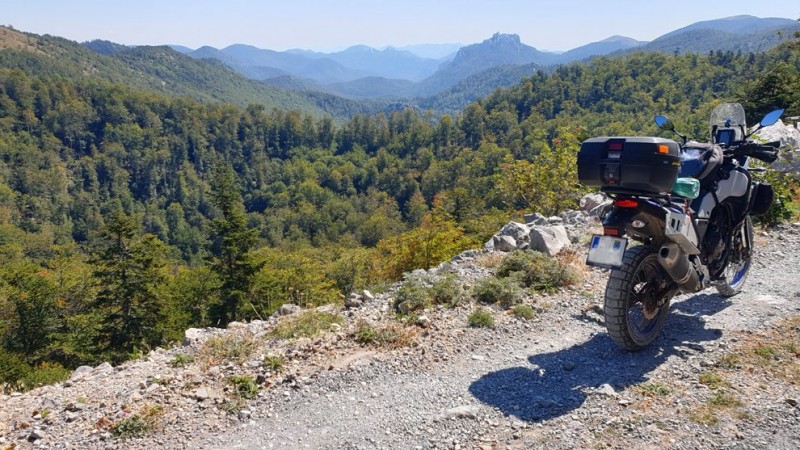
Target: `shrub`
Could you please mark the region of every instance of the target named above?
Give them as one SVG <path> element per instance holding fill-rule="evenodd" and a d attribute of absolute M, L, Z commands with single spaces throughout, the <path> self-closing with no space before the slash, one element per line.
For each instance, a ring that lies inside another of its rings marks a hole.
<path fill-rule="evenodd" d="M 741 401 L 734 396 L 722 390 L 715 392 L 715 395 L 709 398 L 707 402 L 709 406 L 712 406 L 724 408 L 731 408 L 741 406 Z"/>
<path fill-rule="evenodd" d="M 372 344 L 394 348 L 412 345 L 414 332 L 398 323 L 395 323 L 380 327 L 371 326 L 368 322 L 362 320 L 358 322 L 355 337 L 356 341 L 362 344 Z"/>
<path fill-rule="evenodd" d="M 431 299 L 434 304 L 443 304 L 451 307 L 457 305 L 462 299 L 464 295 L 464 289 L 456 276 L 452 275 L 448 275 L 435 282 L 429 291 Z"/>
<path fill-rule="evenodd" d="M 394 304 L 396 310 L 404 314 L 408 314 L 425 309 L 431 305 L 431 297 L 428 289 L 416 280 L 412 279 L 405 282 L 397 292 Z"/>
<path fill-rule="evenodd" d="M 490 328 L 494 326 L 494 318 L 491 312 L 484 308 L 478 308 L 471 313 L 468 317 L 468 321 L 469 325 L 473 327 L 484 328 Z"/>
<path fill-rule="evenodd" d="M 524 273 L 528 271 L 528 267 L 533 263 L 535 252 L 530 250 L 517 250 L 510 253 L 504 257 L 497 268 L 496 275 L 501 278 L 509 277 L 514 273 Z"/>
<path fill-rule="evenodd" d="M 276 373 L 280 372 L 284 369 L 285 365 L 285 360 L 282 356 L 268 355 L 264 357 L 263 363 L 265 367 L 271 371 Z"/>
<path fill-rule="evenodd" d="M 551 257 L 543 253 L 529 250 L 511 252 L 500 264 L 497 271 L 497 276 L 503 278 L 507 277 L 518 280 L 524 285 L 539 291 L 554 292 L 560 287 L 571 285 L 579 282 L 580 277 L 576 269 L 568 263 Z"/>
<path fill-rule="evenodd" d="M 670 394 L 671 390 L 668 386 L 658 383 L 645 383 L 637 386 L 637 391 L 641 394 L 645 396 L 654 397 L 662 397 Z"/>
<path fill-rule="evenodd" d="M 522 319 L 529 320 L 535 317 L 535 311 L 531 306 L 522 304 L 518 304 L 513 307 L 512 312 L 514 316 Z"/>
<path fill-rule="evenodd" d="M 721 375 L 715 372 L 704 372 L 699 375 L 699 382 L 706 386 L 710 389 L 715 390 L 724 387 L 729 387 L 730 383 L 725 380 Z"/>
<path fill-rule="evenodd" d="M 181 367 L 185 366 L 194 362 L 194 358 L 192 355 L 177 353 L 179 354 L 174 355 L 173 359 L 169 362 L 172 367 Z"/>
<path fill-rule="evenodd" d="M 158 422 L 158 418 L 163 414 L 163 408 L 159 405 L 149 405 L 144 407 L 137 413 L 124 418 L 113 424 L 110 429 L 111 433 L 117 437 L 125 439 L 141 437 L 155 428 Z"/>
<path fill-rule="evenodd" d="M 240 364 L 250 357 L 257 347 L 257 343 L 252 335 L 246 335 L 240 336 L 227 334 L 223 335 L 213 336 L 205 342 L 198 352 L 205 361 L 212 363 L 224 360 L 228 360 Z"/>
<path fill-rule="evenodd" d="M 150 429 L 150 424 L 142 417 L 137 414 L 133 414 L 116 422 L 111 429 L 111 433 L 117 437 L 125 439 L 140 437 L 144 436 Z"/>
<path fill-rule="evenodd" d="M 491 304 L 498 304 L 506 308 L 521 302 L 523 294 L 522 290 L 516 282 L 510 278 L 503 278 L 487 277 L 480 281 L 476 286 L 474 290 L 474 296 L 479 302 Z"/>
<path fill-rule="evenodd" d="M 314 310 L 309 310 L 297 316 L 283 318 L 274 329 L 271 334 L 276 337 L 284 339 L 302 337 L 308 337 L 316 335 L 320 331 L 327 331 L 334 324 L 340 324 L 344 321 L 340 316 L 325 312 Z"/>
<path fill-rule="evenodd" d="M 233 386 L 233 392 L 239 397 L 245 399 L 251 399 L 257 396 L 260 388 L 253 378 L 245 376 L 234 376 L 228 378 L 228 382 Z"/>

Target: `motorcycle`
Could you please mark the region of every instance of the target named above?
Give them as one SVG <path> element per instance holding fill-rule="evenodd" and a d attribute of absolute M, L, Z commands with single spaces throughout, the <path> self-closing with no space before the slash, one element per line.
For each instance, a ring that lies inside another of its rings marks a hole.
<path fill-rule="evenodd" d="M 631 351 L 641 350 L 651 343 L 663 328 L 672 298 L 683 293 L 695 293 L 713 286 L 723 296 L 730 297 L 741 291 L 751 267 L 753 255 L 753 227 L 751 217 L 766 213 L 775 196 L 769 183 L 754 181 L 752 173 L 762 169 L 750 168 L 748 162 L 751 157 L 769 163 L 777 160 L 779 143 L 758 144 L 750 138 L 754 132 L 777 122 L 784 110 L 770 111 L 748 134 L 743 107 L 737 103 L 724 103 L 713 109 L 710 121 L 711 143 L 694 142 L 678 132 L 670 119 L 662 115 L 653 118 L 660 129 L 673 132 L 682 139 L 680 144 L 673 140 L 654 137 L 605 137 L 588 139 L 582 143 L 578 158 L 579 181 L 590 187 L 598 187 L 613 200 L 602 218 L 603 234 L 592 236 L 587 261 L 588 265 L 611 269 L 604 300 L 604 315 L 608 334 L 617 345 Z"/>

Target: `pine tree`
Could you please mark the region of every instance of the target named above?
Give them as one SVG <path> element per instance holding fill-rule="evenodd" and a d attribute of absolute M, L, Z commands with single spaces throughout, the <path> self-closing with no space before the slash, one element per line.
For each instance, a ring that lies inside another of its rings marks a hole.
<path fill-rule="evenodd" d="M 229 164 L 215 166 L 211 195 L 214 205 L 220 214 L 211 224 L 212 234 L 211 239 L 212 269 L 221 280 L 220 291 L 220 303 L 213 308 L 210 314 L 212 322 L 221 326 L 242 317 L 240 309 L 250 292 L 254 276 L 261 265 L 255 262 L 250 251 L 256 243 L 256 230 L 247 228 L 247 219 L 240 194 L 235 184 L 234 172 Z"/>
<path fill-rule="evenodd" d="M 163 319 L 162 303 L 157 287 L 165 280 L 162 271 L 163 265 L 164 244 L 151 234 L 140 236 L 139 227 L 133 218 L 118 210 L 110 215 L 95 244 L 93 264 L 97 267 L 94 274 L 101 285 L 94 304 L 103 319 L 103 325 L 99 334 L 99 344 L 102 351 L 109 352 L 109 357 L 115 361 L 124 360 L 129 355 L 161 344 L 162 338 L 158 325 Z"/>

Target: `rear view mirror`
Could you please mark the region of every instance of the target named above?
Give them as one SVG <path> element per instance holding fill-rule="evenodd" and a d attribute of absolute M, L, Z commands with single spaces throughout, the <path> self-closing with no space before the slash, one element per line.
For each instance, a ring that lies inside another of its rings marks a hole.
<path fill-rule="evenodd" d="M 785 110 L 782 109 L 772 111 L 764 116 L 759 124 L 761 128 L 770 126 L 776 123 Z"/>
<path fill-rule="evenodd" d="M 662 129 L 670 131 L 675 131 L 674 125 L 672 121 L 668 117 L 661 115 L 657 115 L 654 119 L 657 126 Z"/>

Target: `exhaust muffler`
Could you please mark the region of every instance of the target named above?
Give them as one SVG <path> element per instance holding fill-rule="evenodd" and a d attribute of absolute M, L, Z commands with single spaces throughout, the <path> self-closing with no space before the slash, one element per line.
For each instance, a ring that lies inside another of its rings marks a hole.
<path fill-rule="evenodd" d="M 658 261 L 674 282 L 679 285 L 681 289 L 687 292 L 695 292 L 701 289 L 700 275 L 687 256 L 676 243 L 668 243 L 661 247 L 658 254 Z"/>

